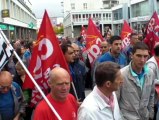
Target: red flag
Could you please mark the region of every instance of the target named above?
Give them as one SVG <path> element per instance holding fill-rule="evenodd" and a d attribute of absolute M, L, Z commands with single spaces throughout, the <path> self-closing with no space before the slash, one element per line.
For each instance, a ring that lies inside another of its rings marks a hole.
<path fill-rule="evenodd" d="M 148 46 L 152 55 L 154 54 L 153 50 L 155 43 L 159 41 L 159 39 L 157 35 L 156 35 L 159 31 L 159 21 L 158 16 L 156 12 L 154 12 L 147 26 L 146 32 L 146 36 L 144 40 L 144 41 Z"/>
<path fill-rule="evenodd" d="M 59 66 L 63 67 L 64 68 L 69 71 L 69 69 L 64 57 L 62 51 L 60 47 L 56 36 L 53 30 L 53 28 L 48 15 L 46 11 L 45 11 L 41 26 L 38 34 L 38 38 L 35 45 L 33 49 L 33 52 L 29 67 L 30 68 L 28 68 L 31 74 L 34 78 L 37 83 L 41 88 L 44 93 L 47 94 L 48 92 L 48 86 L 47 82 L 49 77 L 49 73 L 54 67 Z M 39 92 L 33 87 L 35 86 L 27 74 L 26 77 L 23 87 L 25 89 L 33 89 L 32 94 L 31 106 L 33 106 L 42 98 Z"/>
<path fill-rule="evenodd" d="M 81 34 L 79 35 L 83 36 L 84 40 L 86 39 L 86 30 L 84 26 L 82 24 Z"/>
<path fill-rule="evenodd" d="M 91 18 L 89 20 L 87 32 L 86 41 L 86 48 L 88 53 L 88 57 L 91 65 L 93 63 L 100 53 L 100 48 L 99 46 L 102 41 L 104 41 L 103 37 L 102 36 L 96 26 L 93 22 Z"/>
<path fill-rule="evenodd" d="M 156 42 L 159 42 L 159 37 L 153 32 L 149 32 L 151 33 L 147 34 L 144 40 L 144 41 L 148 46 L 152 55 L 154 55 L 154 47 Z"/>
<path fill-rule="evenodd" d="M 121 33 L 122 43 L 122 48 L 124 48 L 130 44 L 130 36 L 133 31 L 130 27 L 128 23 L 124 20 L 124 22 Z"/>

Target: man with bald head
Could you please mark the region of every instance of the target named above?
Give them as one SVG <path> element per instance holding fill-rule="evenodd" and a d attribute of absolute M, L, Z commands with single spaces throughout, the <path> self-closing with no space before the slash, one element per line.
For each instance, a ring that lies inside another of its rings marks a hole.
<path fill-rule="evenodd" d="M 77 117 L 77 113 L 78 105 L 76 100 L 70 93 L 69 95 L 70 85 L 70 76 L 68 72 L 64 69 L 59 67 L 55 67 L 50 73 L 48 84 L 49 84 L 50 88 L 51 89 L 50 94 L 47 95 L 47 97 L 50 102 L 57 112 L 62 119 L 63 120 L 75 120 Z M 42 100 L 37 106 L 35 110 L 34 116 L 34 120 L 57 120 L 56 116 L 55 115 L 47 104 L 45 100 Z"/>
<path fill-rule="evenodd" d="M 11 73 L 10 73 L 7 71 L 1 71 L 0 74 L 0 120 L 20 120 L 23 114 L 24 116 L 25 112 L 25 109 L 26 105 L 22 91 L 19 85 L 11 80 L 13 80 Z"/>

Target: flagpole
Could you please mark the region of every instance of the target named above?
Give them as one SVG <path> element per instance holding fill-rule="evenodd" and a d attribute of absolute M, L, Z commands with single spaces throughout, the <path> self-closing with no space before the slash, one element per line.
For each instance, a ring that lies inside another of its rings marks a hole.
<path fill-rule="evenodd" d="M 71 82 L 73 90 L 75 94 L 77 101 L 79 101 L 77 93 L 73 82 Z"/>
<path fill-rule="evenodd" d="M 23 63 L 21 59 L 15 51 L 14 49 L 7 38 L 4 34 L 0 28 L 0 31 L 2 35 L 5 39 L 4 40 L 6 41 L 10 48 L 11 47 L 13 50 L 13 52 L 16 57 L 26 72 L 36 87 L 46 102 L 53 112 L 58 119 L 59 120 L 63 120 L 61 118 L 52 105 L 45 95 L 42 91 L 39 86 L 36 82 L 33 77 L 30 73 L 26 67 Z"/>

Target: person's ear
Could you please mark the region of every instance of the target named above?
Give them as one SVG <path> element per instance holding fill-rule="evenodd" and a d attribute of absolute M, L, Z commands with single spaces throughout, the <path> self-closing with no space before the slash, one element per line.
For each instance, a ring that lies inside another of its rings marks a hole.
<path fill-rule="evenodd" d="M 110 81 L 106 81 L 105 84 L 105 85 L 108 89 L 111 85 L 111 82 Z"/>

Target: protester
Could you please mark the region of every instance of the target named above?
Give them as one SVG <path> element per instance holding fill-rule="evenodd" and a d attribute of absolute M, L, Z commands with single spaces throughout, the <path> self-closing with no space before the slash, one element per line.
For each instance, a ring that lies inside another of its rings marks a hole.
<path fill-rule="evenodd" d="M 125 120 L 148 120 L 153 119 L 154 113 L 154 97 L 155 93 L 154 84 L 154 74 L 152 70 L 147 67 L 149 66 L 145 65 L 145 64 L 149 56 L 149 51 L 148 47 L 145 43 L 141 42 L 137 42 L 133 47 L 132 52 L 132 60 L 129 65 L 128 65 L 120 70 L 124 78 L 124 82 L 123 84 L 117 92 L 118 101 L 120 109 Z"/>
<path fill-rule="evenodd" d="M 71 63 L 75 62 L 74 61 L 75 56 L 73 48 L 71 45 L 71 43 L 63 43 L 61 46 L 61 48 L 67 63 L 68 63 L 68 65 Z"/>
<path fill-rule="evenodd" d="M 154 47 L 154 56 L 151 57 L 147 62 L 148 67 L 153 71 L 155 79 L 155 85 L 157 90 L 158 88 L 159 90 L 159 42 L 157 42 Z M 156 89 L 155 99 L 155 107 L 154 105 L 155 109 L 154 108 L 155 112 L 154 110 L 155 113 L 154 120 L 158 120 L 159 120 L 159 107 L 158 109 L 159 97 L 158 98 L 159 94 Z M 158 115 L 157 112 L 157 108 L 158 110 Z M 157 119 L 156 118 L 156 113 L 157 115 Z"/>
<path fill-rule="evenodd" d="M 32 113 L 33 109 L 34 108 L 30 106 L 30 103 L 32 95 L 32 90 L 30 89 L 25 89 L 24 91 L 23 89 L 23 93 L 25 98 L 26 103 L 27 103 L 25 115 L 23 118 L 25 119 L 23 120 L 31 120 Z M 22 87 L 25 80 L 26 74 L 26 73 L 20 62 L 18 61 L 15 66 L 17 73 L 14 77 L 13 81 L 19 84 L 22 89 Z M 26 61 L 23 61 L 23 64 L 26 65 Z"/>
<path fill-rule="evenodd" d="M 70 94 L 69 95 L 70 85 L 70 76 L 68 72 L 64 69 L 59 67 L 56 67 L 50 72 L 49 79 L 48 83 L 51 89 L 50 94 L 47 95 L 48 100 L 50 101 L 52 105 L 55 109 L 57 113 L 58 113 L 62 120 L 76 120 L 77 116 L 77 112 L 78 106 L 77 102 L 74 97 Z M 37 106 L 34 113 L 34 120 L 57 120 L 57 118 L 53 112 L 47 104 L 45 100 L 42 100 Z"/>
<path fill-rule="evenodd" d="M 134 45 L 138 42 L 140 42 L 139 37 L 137 33 L 132 33 L 130 36 L 130 43 L 128 47 L 127 45 L 127 47 L 123 49 L 123 53 L 124 53 L 126 57 L 127 55 L 127 63 L 129 64 L 131 60 L 132 50 Z"/>
<path fill-rule="evenodd" d="M 102 41 L 100 44 L 100 50 L 101 54 L 99 54 L 99 55 L 96 59 L 92 66 L 91 76 L 93 80 L 93 87 L 95 84 L 95 70 L 97 66 L 99 63 L 98 61 L 102 55 L 103 55 L 107 52 L 109 51 L 109 45 L 107 41 Z"/>
<path fill-rule="evenodd" d="M 78 96 L 79 101 L 83 102 L 82 101 L 84 100 L 85 96 L 85 91 L 84 93 L 85 89 L 85 82 L 87 69 L 85 63 L 79 59 L 80 55 L 80 48 L 77 44 L 73 43 L 72 44 L 71 46 L 73 47 L 73 48 L 75 56 L 74 61 L 74 62 L 70 64 L 70 68 L 71 67 L 73 71 L 72 74 L 73 82 L 75 86 L 76 91 Z"/>
<path fill-rule="evenodd" d="M 117 36 L 112 36 L 110 39 L 110 51 L 105 53 L 106 54 L 102 55 L 98 61 L 100 62 L 111 61 L 119 64 L 121 68 L 127 65 L 126 56 L 125 58 L 124 54 L 121 53 L 122 43 L 121 37 Z"/>
<path fill-rule="evenodd" d="M 11 73 L 10 73 L 7 71 L 1 71 L 0 74 L 0 120 L 21 120 L 23 115 L 25 114 L 25 109 L 26 105 L 22 91 L 20 87 L 17 83 L 11 81 L 13 80 Z"/>
<path fill-rule="evenodd" d="M 119 86 L 123 83 L 123 79 L 120 71 L 120 67 L 118 64 L 111 62 L 103 62 L 97 66 L 95 73 L 96 85 L 93 90 L 85 99 L 81 105 L 78 111 L 78 120 L 119 120 L 123 119 L 121 117 L 119 108 L 116 95 L 114 91 L 118 90 Z"/>
<path fill-rule="evenodd" d="M 81 49 L 84 49 L 85 47 L 84 43 L 83 45 L 84 40 L 83 36 L 79 36 L 77 39 L 77 41 L 76 41 L 78 45 L 79 45 Z"/>

